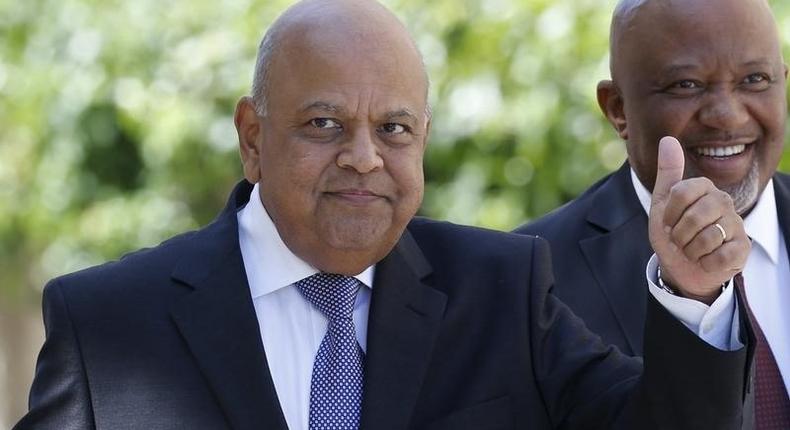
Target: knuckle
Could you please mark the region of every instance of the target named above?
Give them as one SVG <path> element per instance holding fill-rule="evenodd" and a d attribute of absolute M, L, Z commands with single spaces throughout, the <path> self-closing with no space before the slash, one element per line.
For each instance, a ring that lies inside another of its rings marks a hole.
<path fill-rule="evenodd" d="M 726 192 L 721 190 L 717 190 L 716 195 L 720 205 L 725 209 L 729 211 L 730 210 L 734 211 L 734 203 L 732 197 Z"/>
<path fill-rule="evenodd" d="M 699 189 L 708 190 L 716 188 L 712 181 L 708 178 L 703 176 L 691 178 L 685 181 L 694 188 Z"/>
<path fill-rule="evenodd" d="M 721 208 L 720 201 L 716 197 L 712 198 L 704 198 L 700 200 L 699 204 L 700 208 L 700 212 L 707 214 L 719 213 Z"/>

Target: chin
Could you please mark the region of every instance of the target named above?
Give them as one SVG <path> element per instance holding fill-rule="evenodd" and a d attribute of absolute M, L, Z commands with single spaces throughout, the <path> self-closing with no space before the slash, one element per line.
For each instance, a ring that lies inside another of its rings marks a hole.
<path fill-rule="evenodd" d="M 727 192 L 732 198 L 736 213 L 742 215 L 749 211 L 756 203 L 761 193 L 760 178 L 760 173 L 758 164 L 754 163 L 752 167 L 744 178 L 738 182 L 733 184 L 720 186 L 721 190 Z"/>
<path fill-rule="evenodd" d="M 325 236 L 329 244 L 334 248 L 342 250 L 355 251 L 360 251 L 368 249 L 375 249 L 381 247 L 382 243 L 387 240 L 387 233 L 391 227 L 390 223 L 383 222 L 379 219 L 353 220 L 346 219 L 330 224 L 326 230 Z"/>

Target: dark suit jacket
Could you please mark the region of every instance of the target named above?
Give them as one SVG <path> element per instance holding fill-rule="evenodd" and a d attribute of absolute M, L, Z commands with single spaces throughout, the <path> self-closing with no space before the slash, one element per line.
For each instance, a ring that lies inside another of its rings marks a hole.
<path fill-rule="evenodd" d="M 616 428 L 735 429 L 740 421 L 748 359 L 745 351 L 720 352 L 704 344 L 654 302 L 649 300 L 647 331 L 653 342 L 648 344 L 643 378 L 641 362 L 604 345 L 549 292 L 552 280 L 548 246 L 538 239 L 415 218 L 393 251 L 377 265 L 369 320 L 362 422 L 362 429 L 538 429 L 561 428 L 600 429 Z M 232 196 L 225 211 L 207 228 L 173 238 L 157 247 L 132 254 L 118 261 L 55 279 L 44 290 L 44 309 L 47 337 L 38 362 L 28 413 L 15 429 L 285 429 L 285 423 L 270 376 L 239 248 L 236 213 L 249 196 L 250 185 L 242 182 Z"/>
<path fill-rule="evenodd" d="M 646 318 L 645 266 L 653 253 L 648 236 L 648 218 L 632 186 L 629 164 L 625 163 L 619 170 L 603 178 L 574 200 L 531 223 L 516 229 L 516 233 L 539 236 L 549 240 L 555 272 L 554 293 L 582 319 L 592 331 L 600 335 L 606 343 L 613 344 L 629 355 L 642 355 L 644 348 L 643 326 Z M 790 238 L 790 175 L 776 173 L 773 178 L 781 228 L 784 236 Z"/>
<path fill-rule="evenodd" d="M 514 232 L 544 237 L 550 242 L 555 271 L 554 293 L 580 317 L 592 331 L 600 335 L 606 343 L 613 344 L 628 355 L 640 356 L 646 349 L 643 327 L 647 317 L 646 298 L 648 294 L 644 286 L 645 266 L 653 252 L 648 239 L 648 218 L 633 188 L 629 166 L 626 162 L 618 171 L 603 178 L 574 200 L 530 224 L 518 228 Z M 781 228 L 785 237 L 790 238 L 790 176 L 776 172 L 773 178 Z M 750 396 L 744 414 L 751 420 L 752 400 Z"/>

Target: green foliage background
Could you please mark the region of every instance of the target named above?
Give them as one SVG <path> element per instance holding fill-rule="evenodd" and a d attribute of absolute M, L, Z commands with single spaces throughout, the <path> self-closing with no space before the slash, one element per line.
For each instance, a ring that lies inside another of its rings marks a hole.
<path fill-rule="evenodd" d="M 164 1 L 150 0 L 0 0 L 0 299 L 9 303 L 36 302 L 39 289 L 48 278 L 114 258 L 132 249 L 155 244 L 173 234 L 205 224 L 217 213 L 240 173 L 232 115 L 236 100 L 249 89 L 257 44 L 268 24 L 291 2 L 282 0 Z M 577 195 L 599 177 L 618 167 L 625 157 L 624 147 L 599 113 L 595 99 L 595 83 L 608 77 L 607 38 L 613 0 L 390 0 L 385 2 L 407 23 L 423 51 L 433 83 L 434 128 L 426 159 L 426 194 L 422 214 L 506 230 L 542 214 Z M 784 41 L 790 41 L 790 1 L 773 1 Z M 784 157 L 782 170 L 790 169 L 790 157 Z"/>

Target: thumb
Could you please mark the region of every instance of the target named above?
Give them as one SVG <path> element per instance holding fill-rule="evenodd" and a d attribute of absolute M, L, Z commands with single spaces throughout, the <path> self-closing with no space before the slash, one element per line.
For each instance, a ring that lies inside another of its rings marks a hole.
<path fill-rule="evenodd" d="M 660 139 L 658 153 L 656 178 L 652 194 L 654 201 L 665 201 L 668 197 L 672 186 L 683 179 L 684 167 L 684 156 L 682 148 L 679 142 L 676 138 L 670 136 L 666 136 Z"/>

